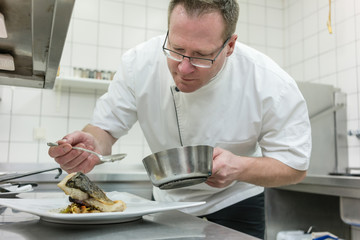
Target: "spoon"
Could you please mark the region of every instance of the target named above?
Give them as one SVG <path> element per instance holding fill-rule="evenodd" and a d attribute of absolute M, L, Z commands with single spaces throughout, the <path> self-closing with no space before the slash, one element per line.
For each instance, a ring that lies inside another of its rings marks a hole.
<path fill-rule="evenodd" d="M 78 147 L 72 147 L 72 149 L 79 150 L 83 151 L 88 152 L 97 156 L 101 162 L 101 163 L 112 162 L 118 161 L 121 160 L 127 156 L 127 154 L 123 153 L 122 154 L 118 154 L 108 155 L 104 156 L 100 154 L 90 150 L 84 148 Z M 48 142 L 47 145 L 51 147 L 52 146 L 59 146 L 58 143 L 50 142 Z"/>

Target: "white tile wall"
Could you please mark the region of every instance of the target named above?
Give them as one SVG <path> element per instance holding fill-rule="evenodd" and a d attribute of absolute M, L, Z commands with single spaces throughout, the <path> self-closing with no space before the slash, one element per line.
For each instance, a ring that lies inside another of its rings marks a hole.
<path fill-rule="evenodd" d="M 123 24 L 123 14 L 124 4 L 121 2 L 105 0 L 101 1 L 99 16 L 100 16 L 100 22 L 106 23 L 119 24 Z"/>
<path fill-rule="evenodd" d="M 240 0 L 240 16 L 237 27 L 238 40 L 266 53 L 271 57 L 297 80 L 332 84 L 348 93 L 348 129 L 360 129 L 360 83 L 360 0 L 332 0 L 332 26 L 334 33 L 329 35 L 326 25 L 329 11 L 328 0 Z M 74 9 L 60 66 L 60 75 L 71 75 L 73 67 L 115 71 L 119 66 L 121 55 L 128 49 L 154 36 L 165 33 L 167 28 L 167 6 L 169 0 L 77 0 Z M 95 90 L 80 93 L 71 90 L 59 92 L 52 90 L 45 90 L 0 86 L 0 162 L 35 162 L 46 163 L 54 161 L 47 155 L 46 141 L 54 141 L 73 131 L 81 129 L 89 120 L 96 100 L 102 93 Z M 118 163 L 99 166 L 97 171 L 116 171 L 125 167 L 137 170 L 142 169 L 141 159 L 150 153 L 138 123 L 128 134 L 114 145 L 113 152 L 127 152 L 129 157 Z M 360 166 L 360 140 L 349 136 L 349 161 L 351 166 Z M 46 139 L 34 139 L 35 128 L 44 128 L 46 132 Z"/>
<path fill-rule="evenodd" d="M 98 37 L 100 46 L 117 48 L 121 48 L 122 44 L 122 32 L 119 28 L 118 25 L 105 23 L 100 23 L 99 26 L 99 35 Z"/>
<path fill-rule="evenodd" d="M 1 121 L 0 128 L 0 141 L 6 141 L 8 140 L 10 135 L 11 117 L 8 115 L 0 115 L 0 123 Z"/>
<path fill-rule="evenodd" d="M 290 61 L 285 61 L 285 69 L 298 80 L 330 84 L 340 88 L 343 91 L 348 94 L 347 98 L 348 104 L 347 109 L 348 129 L 356 130 L 360 128 L 360 113 L 359 109 L 360 103 L 360 70 L 360 13 L 359 8 L 360 4 L 358 0 L 331 0 L 331 15 L 333 34 L 329 34 L 326 23 L 329 15 L 329 0 L 296 0 L 292 1 L 285 1 L 284 8 L 285 15 L 292 21 L 296 18 L 300 24 L 303 24 L 303 32 L 299 31 L 294 22 L 285 23 L 284 36 L 295 34 L 297 39 L 305 43 L 303 49 L 294 50 L 302 47 L 291 41 L 294 37 L 288 36 L 288 40 L 285 44 L 284 54 Z M 354 137 L 348 137 L 349 145 L 349 165 L 355 167 L 360 165 L 360 140 Z M 303 78 L 296 78 L 299 74 L 299 69 L 303 70 Z M 297 59 L 300 62 L 291 61 Z"/>

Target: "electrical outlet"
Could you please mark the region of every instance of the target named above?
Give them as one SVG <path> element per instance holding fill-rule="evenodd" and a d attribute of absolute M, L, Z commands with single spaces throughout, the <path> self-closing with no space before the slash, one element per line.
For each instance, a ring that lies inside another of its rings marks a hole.
<path fill-rule="evenodd" d="M 46 138 L 46 129 L 42 127 L 38 127 L 40 128 L 34 128 L 33 135 L 34 136 L 34 140 L 45 140 Z"/>

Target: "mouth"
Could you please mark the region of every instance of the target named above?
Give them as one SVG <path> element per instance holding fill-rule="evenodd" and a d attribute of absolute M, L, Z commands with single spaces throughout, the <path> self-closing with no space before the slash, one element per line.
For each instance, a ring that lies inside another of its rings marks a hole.
<path fill-rule="evenodd" d="M 186 78 L 180 77 L 181 81 L 188 82 L 194 81 L 197 79 L 190 78 Z"/>

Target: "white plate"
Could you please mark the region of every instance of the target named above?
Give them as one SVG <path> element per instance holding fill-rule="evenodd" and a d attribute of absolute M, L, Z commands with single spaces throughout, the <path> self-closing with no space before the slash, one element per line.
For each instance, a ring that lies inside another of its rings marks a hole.
<path fill-rule="evenodd" d="M 16 210 L 33 214 L 38 216 L 45 221 L 58 223 L 77 224 L 102 224 L 126 222 L 133 221 L 139 219 L 143 216 L 148 214 L 196 206 L 204 204 L 206 202 L 163 202 L 151 201 L 126 192 L 111 192 L 106 195 L 113 200 L 123 200 L 127 206 L 124 212 L 113 212 L 74 214 L 69 214 L 59 213 L 60 210 L 66 208 L 69 203 L 68 198 L 55 198 L 33 199 L 0 199 L 0 205 L 6 206 Z"/>

